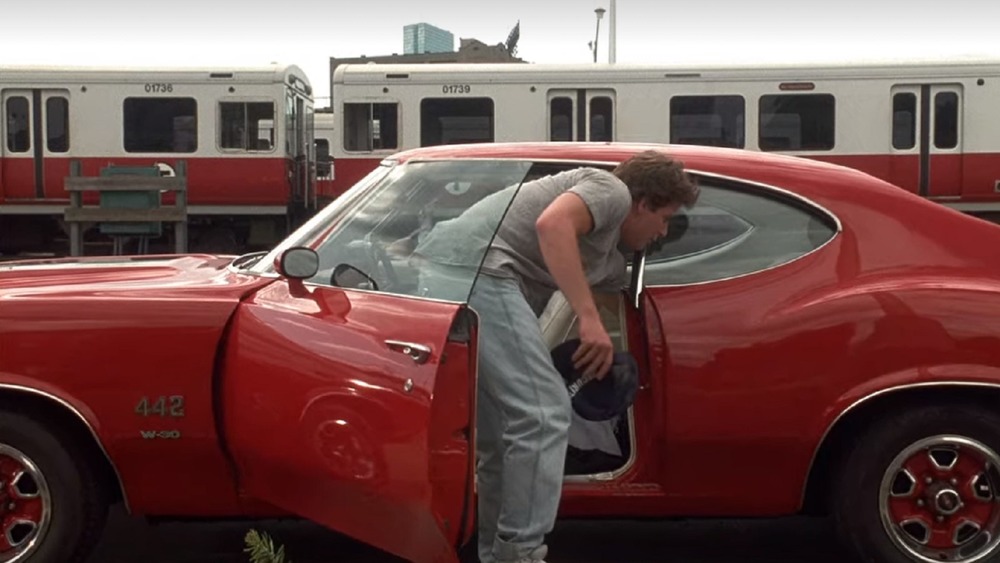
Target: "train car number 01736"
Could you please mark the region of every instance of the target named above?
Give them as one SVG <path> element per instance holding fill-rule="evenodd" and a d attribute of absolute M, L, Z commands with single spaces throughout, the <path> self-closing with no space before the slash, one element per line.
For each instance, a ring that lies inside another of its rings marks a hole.
<path fill-rule="evenodd" d="M 169 83 L 145 83 L 144 88 L 146 93 L 168 93 L 173 92 L 173 84 Z"/>

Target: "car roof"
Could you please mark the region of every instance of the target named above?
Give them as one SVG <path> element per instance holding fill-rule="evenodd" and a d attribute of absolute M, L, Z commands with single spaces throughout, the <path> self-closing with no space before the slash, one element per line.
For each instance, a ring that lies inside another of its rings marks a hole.
<path fill-rule="evenodd" d="M 921 198 L 857 170 L 808 158 L 737 149 L 688 145 L 629 143 L 600 143 L 586 142 L 568 143 L 550 142 L 546 143 L 533 142 L 529 143 L 488 143 L 438 146 L 413 149 L 398 153 L 389 158 L 403 162 L 416 160 L 459 159 L 524 159 L 536 161 L 572 161 L 602 163 L 618 163 L 645 150 L 656 150 L 682 161 L 687 169 L 693 172 L 713 174 L 785 188 L 805 197 L 823 199 L 829 196 L 843 197 L 846 191 L 858 190 L 892 198 L 923 200 Z"/>
<path fill-rule="evenodd" d="M 465 159 L 503 159 L 551 162 L 614 164 L 645 150 L 656 150 L 683 161 L 687 169 L 700 175 L 701 182 L 713 177 L 732 178 L 736 188 L 757 184 L 793 194 L 821 207 L 838 220 L 843 243 L 852 248 L 856 245 L 864 246 L 864 260 L 857 266 L 862 269 L 904 265 L 908 268 L 920 263 L 930 265 L 959 264 L 987 266 L 990 273 L 996 270 L 995 249 L 1000 242 L 1000 227 L 942 205 L 855 169 L 820 161 L 821 155 L 811 158 L 737 149 L 688 145 L 625 143 L 492 143 L 433 146 L 401 152 L 387 158 L 401 162 Z M 860 258 L 859 250 L 852 250 L 843 256 Z"/>

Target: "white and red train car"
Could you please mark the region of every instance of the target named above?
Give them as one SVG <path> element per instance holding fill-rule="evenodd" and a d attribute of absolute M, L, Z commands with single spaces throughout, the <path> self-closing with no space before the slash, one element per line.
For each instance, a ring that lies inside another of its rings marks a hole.
<path fill-rule="evenodd" d="M 341 64 L 331 78 L 334 120 L 335 191 L 342 190 L 375 166 L 383 157 L 400 149 L 460 142 L 547 141 L 584 140 L 699 144 L 784 153 L 842 164 L 862 170 L 911 191 L 964 211 L 984 215 L 1000 212 L 1000 61 L 965 60 L 751 67 L 725 66 L 668 67 L 627 65 L 459 64 L 409 65 Z"/>
<path fill-rule="evenodd" d="M 73 169 L 85 176 L 99 176 L 103 168 L 115 166 L 157 166 L 165 176 L 186 170 L 190 245 L 193 250 L 235 251 L 269 244 L 281 237 L 292 224 L 314 211 L 320 198 L 315 181 L 312 89 L 306 75 L 294 65 L 274 65 L 252 68 L 214 69 L 123 69 L 0 67 L 0 253 L 8 254 L 36 250 L 65 252 L 63 214 L 70 198 L 63 184 Z M 98 229 L 89 230 L 88 241 L 96 238 Z"/>

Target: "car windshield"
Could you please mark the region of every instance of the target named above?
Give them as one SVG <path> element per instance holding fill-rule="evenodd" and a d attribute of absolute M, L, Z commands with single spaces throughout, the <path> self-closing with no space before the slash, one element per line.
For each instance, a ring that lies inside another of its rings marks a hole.
<path fill-rule="evenodd" d="M 245 266 L 251 273 L 267 275 L 275 273 L 274 267 L 275 259 L 288 248 L 307 245 L 321 233 L 328 231 L 331 224 L 349 212 L 357 198 L 371 187 L 386 178 L 395 167 L 395 162 L 386 160 L 348 190 L 288 236 L 277 246 L 261 259 L 244 261 Z M 232 265 L 236 265 L 241 261 L 239 257 Z"/>
<path fill-rule="evenodd" d="M 308 228 L 301 229 L 282 247 L 309 246 L 320 255 L 319 272 L 308 282 L 405 295 L 460 301 L 466 300 L 486 251 L 506 210 L 532 166 L 530 161 L 502 160 L 436 160 L 408 163 L 392 167 L 378 177 L 366 179 L 366 185 L 345 195 L 350 201 L 332 204 L 338 207 L 334 210 L 324 210 L 322 219 L 313 220 Z"/>

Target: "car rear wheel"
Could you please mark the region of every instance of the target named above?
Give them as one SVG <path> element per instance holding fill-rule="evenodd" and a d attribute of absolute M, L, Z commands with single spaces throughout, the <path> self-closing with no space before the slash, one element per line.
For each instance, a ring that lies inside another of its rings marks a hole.
<path fill-rule="evenodd" d="M 838 530 L 842 537 L 867 563 L 936 563 L 940 562 L 981 563 L 1000 561 L 1000 418 L 997 414 L 974 407 L 942 406 L 911 410 L 880 422 L 859 440 L 847 459 L 834 489 L 833 508 Z"/>
<path fill-rule="evenodd" d="M 100 535 L 106 516 L 107 507 L 87 459 L 69 443 L 32 418 L 18 413 L 0 412 L 0 536 L 0 561 L 7 563 L 63 563 L 83 561 Z"/>

